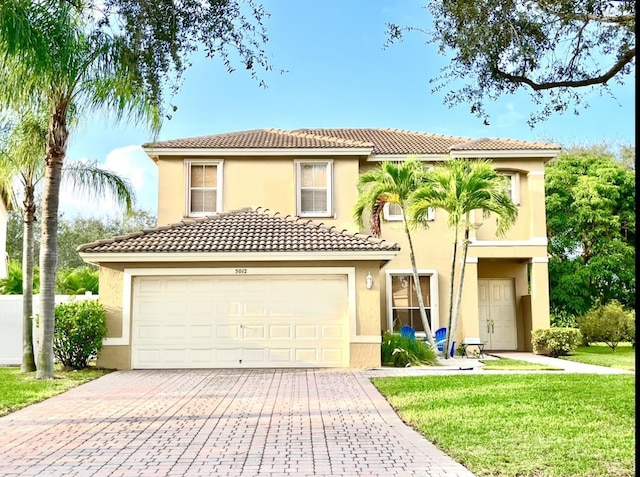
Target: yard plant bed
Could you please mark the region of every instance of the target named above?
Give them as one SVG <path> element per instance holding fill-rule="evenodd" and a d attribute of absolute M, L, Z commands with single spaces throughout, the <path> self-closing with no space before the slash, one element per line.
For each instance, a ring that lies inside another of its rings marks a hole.
<path fill-rule="evenodd" d="M 390 403 L 402 419 L 453 458 L 479 476 L 522 477 L 630 477 L 635 475 L 635 430 L 634 375 L 548 374 L 537 374 L 440 376 L 374 378 L 372 382 Z"/>
<path fill-rule="evenodd" d="M 54 379 L 42 380 L 35 379 L 35 373 L 21 373 L 18 367 L 0 367 L 0 416 L 4 415 L 61 393 L 69 389 L 97 378 L 109 372 L 108 370 L 89 368 L 82 370 L 64 371 L 57 369 Z"/>

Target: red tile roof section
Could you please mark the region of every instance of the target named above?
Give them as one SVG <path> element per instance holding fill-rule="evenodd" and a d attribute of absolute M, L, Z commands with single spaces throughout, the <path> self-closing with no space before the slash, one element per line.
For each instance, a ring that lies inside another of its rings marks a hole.
<path fill-rule="evenodd" d="M 269 215 L 268 210 L 245 208 L 208 217 L 184 220 L 178 223 L 159 227 L 78 246 L 78 252 L 95 253 L 181 253 L 187 252 L 212 253 L 235 252 L 349 252 L 372 251 L 396 251 L 400 249 L 398 244 L 378 239 L 362 234 L 355 234 L 306 219 L 277 214 Z"/>
<path fill-rule="evenodd" d="M 314 129 L 299 129 L 288 131 L 277 129 L 261 129 L 163 141 L 145 144 L 145 148 L 161 148 L 246 149 L 347 148 L 370 148 L 374 154 L 387 155 L 426 154 L 445 155 L 452 151 L 477 150 L 551 150 L 558 149 L 559 145 L 536 142 L 505 139 L 493 139 L 487 138 L 475 139 L 393 129 L 357 128 L 318 128 Z"/>

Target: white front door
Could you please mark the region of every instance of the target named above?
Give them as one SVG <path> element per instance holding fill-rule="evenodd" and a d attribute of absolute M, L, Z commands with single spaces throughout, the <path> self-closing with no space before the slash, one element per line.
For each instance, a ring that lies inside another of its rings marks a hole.
<path fill-rule="evenodd" d="M 135 277 L 133 283 L 132 368 L 199 368 L 306 367 L 346 367 L 349 363 L 348 297 L 346 276 L 326 275 L 263 275 L 259 276 L 155 276 Z"/>
<path fill-rule="evenodd" d="M 510 279 L 478 279 L 478 296 L 480 336 L 481 340 L 486 343 L 486 350 L 517 350 L 517 344 L 515 290 L 514 281 Z"/>

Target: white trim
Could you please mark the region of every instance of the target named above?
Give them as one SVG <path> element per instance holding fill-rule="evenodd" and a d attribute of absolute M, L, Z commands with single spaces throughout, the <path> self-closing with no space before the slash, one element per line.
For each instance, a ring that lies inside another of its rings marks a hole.
<path fill-rule="evenodd" d="M 222 202 L 223 194 L 223 169 L 224 161 L 221 159 L 205 159 L 189 160 L 184 160 L 185 196 L 185 217 L 203 217 L 222 212 L 224 210 Z M 216 189 L 216 211 L 207 211 L 195 213 L 191 211 L 191 165 L 216 166 L 216 176 L 217 180 Z"/>
<path fill-rule="evenodd" d="M 532 263 L 547 263 L 549 262 L 549 258 L 547 257 L 532 257 L 531 260 Z"/>
<path fill-rule="evenodd" d="M 311 160 L 298 159 L 294 160 L 296 184 L 295 183 L 296 195 L 296 215 L 299 217 L 309 218 L 320 217 L 325 218 L 334 216 L 333 207 L 333 159 L 309 159 Z M 327 211 L 325 213 L 309 212 L 302 212 L 301 185 L 301 165 L 326 165 L 326 181 L 327 179 L 326 192 L 327 195 L 326 204 Z"/>
<path fill-rule="evenodd" d="M 326 156 L 356 156 L 360 155 L 369 156 L 374 147 L 342 148 L 156 148 L 150 147 L 143 149 L 147 155 L 152 156 L 261 156 L 315 156 L 319 157 Z"/>
<path fill-rule="evenodd" d="M 431 306 L 429 307 L 431 311 L 431 328 L 433 333 L 439 326 L 439 288 L 438 271 L 435 269 L 418 269 L 418 276 L 430 276 L 430 290 Z M 385 271 L 386 293 L 385 299 L 387 310 L 387 329 L 392 331 L 393 327 L 392 316 L 393 318 L 392 305 L 392 276 L 397 275 L 413 275 L 413 269 L 389 269 Z"/>
<path fill-rule="evenodd" d="M 386 222 L 402 222 L 402 215 L 388 213 L 392 202 L 386 202 L 383 207 L 383 217 Z M 426 220 L 429 221 L 435 221 L 435 208 L 429 207 Z M 399 204 L 394 204 L 400 207 Z"/>
<path fill-rule="evenodd" d="M 534 237 L 527 240 L 482 240 L 472 239 L 469 245 L 470 247 L 491 246 L 507 247 L 508 246 L 547 246 L 547 237 Z"/>
<path fill-rule="evenodd" d="M 238 268 L 125 268 L 123 274 L 122 315 L 122 337 L 106 338 L 102 341 L 104 346 L 131 345 L 130 332 L 132 318 L 131 313 L 133 301 L 133 278 L 141 276 L 231 276 L 289 275 L 346 275 L 348 290 L 348 314 L 350 338 L 350 342 L 357 336 L 355 267 L 328 267 L 320 268 L 302 267 L 282 268 L 251 267 L 244 269 L 242 275 L 237 274 Z"/>
<path fill-rule="evenodd" d="M 472 264 L 476 264 L 479 262 L 479 258 L 477 257 L 471 257 L 467 256 L 465 263 Z"/>
<path fill-rule="evenodd" d="M 512 149 L 508 150 L 458 150 L 450 151 L 450 156 L 453 158 L 487 158 L 491 159 L 528 158 L 534 159 L 547 158 L 553 158 L 559 154 L 561 150 L 559 147 L 558 149 L 540 150 L 536 149 L 528 150 L 527 149 L 519 150 Z"/>
<path fill-rule="evenodd" d="M 410 158 L 415 158 L 419 161 L 426 162 L 440 162 L 452 159 L 449 155 L 445 154 L 372 154 L 367 158 L 367 162 L 381 162 L 385 161 L 396 162 L 403 162 Z"/>
<path fill-rule="evenodd" d="M 509 189 L 511 197 L 512 202 L 516 205 L 520 205 L 520 174 L 518 171 L 506 170 L 497 169 L 496 172 L 505 176 L 510 180 L 510 187 Z"/>
<path fill-rule="evenodd" d="M 123 263 L 142 262 L 154 263 L 163 262 L 171 263 L 182 262 L 214 262 L 237 261 L 245 262 L 250 261 L 264 262 L 273 261 L 304 261 L 340 260 L 351 261 L 376 260 L 387 261 L 392 260 L 399 252 L 398 250 L 388 251 L 308 252 L 212 252 L 208 253 L 196 252 L 174 253 L 115 253 L 83 252 L 79 253 L 83 260 L 88 263 L 95 264 L 111 262 L 119 262 Z"/>

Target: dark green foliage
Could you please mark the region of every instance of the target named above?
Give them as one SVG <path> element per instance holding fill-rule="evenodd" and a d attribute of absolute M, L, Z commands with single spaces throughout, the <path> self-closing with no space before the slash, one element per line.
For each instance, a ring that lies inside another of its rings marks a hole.
<path fill-rule="evenodd" d="M 106 312 L 104 308 L 99 302 L 91 300 L 84 300 L 56 305 L 55 310 L 55 324 L 53 344 L 53 350 L 56 360 L 67 368 L 82 369 L 87 367 L 89 359 L 95 356 L 102 349 L 102 341 L 107 332 L 106 321 Z"/>
<path fill-rule="evenodd" d="M 594 146 L 588 149 L 576 148 L 563 153 L 547 165 L 545 175 L 548 245 L 551 316 L 560 317 L 577 317 L 585 315 L 593 307 L 615 300 L 631 309 L 635 304 L 635 171 L 601 146 Z"/>
<path fill-rule="evenodd" d="M 57 281 L 56 285 L 57 293 L 67 295 L 77 295 L 84 294 L 89 291 L 93 294 L 99 294 L 99 271 L 93 267 L 87 266 L 83 266 L 73 269 L 59 270 L 57 276 Z"/>
<path fill-rule="evenodd" d="M 580 330 L 573 328 L 551 328 L 547 329 L 537 329 L 532 332 L 532 342 L 534 353 L 548 355 L 552 357 L 556 357 L 569 355 L 576 350 L 581 343 L 582 337 Z"/>
<path fill-rule="evenodd" d="M 500 97 L 513 94 L 520 90 L 528 91 L 533 101 L 541 106 L 541 110 L 531 115 L 529 125 L 572 109 L 577 115 L 579 108 L 588 106 L 582 99 L 582 94 L 597 88 L 605 94 L 610 93 L 609 84 L 614 81 L 621 83 L 635 74 L 635 2 L 602 0 L 577 1 L 571 0 L 534 0 L 525 2 L 521 0 L 431 0 L 426 4 L 433 20 L 433 26 L 405 26 L 388 23 L 389 42 L 400 41 L 406 31 L 425 33 L 429 43 L 435 43 L 441 53 L 448 56 L 447 66 L 442 68 L 440 76 L 432 80 L 434 91 L 447 91 L 444 101 L 447 106 L 468 105 L 471 113 L 489 122 L 485 106 Z M 557 53 L 561 44 L 562 55 Z"/>
<path fill-rule="evenodd" d="M 586 344 L 598 342 L 605 343 L 614 351 L 620 342 L 624 342 L 628 341 L 635 342 L 635 311 L 625 310 L 617 301 L 613 301 L 605 305 L 597 307 L 591 310 L 582 317 L 578 318 L 578 322 L 583 338 L 583 343 Z"/>
<path fill-rule="evenodd" d="M 22 275 L 22 268 L 20 262 L 15 260 L 9 260 L 8 264 L 8 274 L 6 278 L 0 280 L 0 294 L 7 295 L 19 295 L 23 294 L 23 289 L 22 284 L 23 280 Z M 39 271 L 38 267 L 34 267 L 34 274 L 33 293 L 37 294 L 39 289 Z"/>
<path fill-rule="evenodd" d="M 437 364 L 437 360 L 435 352 L 427 346 L 425 342 L 403 337 L 399 334 L 386 332 L 383 334 L 382 351 L 382 366 L 402 367 L 426 365 L 433 365 Z"/>

